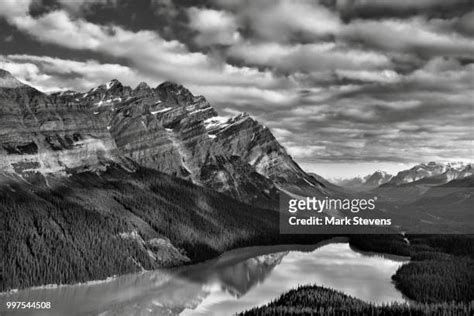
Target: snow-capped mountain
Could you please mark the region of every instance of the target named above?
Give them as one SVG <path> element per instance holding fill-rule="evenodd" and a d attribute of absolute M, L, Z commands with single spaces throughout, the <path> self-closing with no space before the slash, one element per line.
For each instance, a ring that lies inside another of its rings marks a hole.
<path fill-rule="evenodd" d="M 112 80 L 86 92 L 65 91 L 48 95 L 19 82 L 6 71 L 2 71 L 0 84 L 0 172 L 14 173 L 26 177 L 33 174 L 52 175 L 67 175 L 74 172 L 93 171 L 99 172 L 112 163 L 120 165 L 131 171 L 136 165 L 157 170 L 227 194 L 244 202 L 277 206 L 279 190 L 302 191 L 324 196 L 332 194 L 324 184 L 302 170 L 273 136 L 270 130 L 246 113 L 227 118 L 221 117 L 203 96 L 194 96 L 188 89 L 176 83 L 166 82 L 153 89 L 145 83 L 141 83 L 134 89 Z"/>
<path fill-rule="evenodd" d="M 468 163 L 466 164 L 461 162 L 457 163 L 441 163 L 431 162 L 426 164 L 424 163 L 419 164 L 409 169 L 401 171 L 388 182 L 375 189 L 375 192 L 383 198 L 387 200 L 409 202 L 418 199 L 431 191 L 436 191 L 438 196 L 441 196 L 449 191 L 440 187 L 449 183 L 455 184 L 455 181 L 465 179 L 472 176 L 472 164 Z"/>
<path fill-rule="evenodd" d="M 338 179 L 334 180 L 334 183 L 345 188 L 346 188 L 358 191 L 369 190 L 377 187 L 389 181 L 393 176 L 384 171 L 378 170 L 372 174 L 367 175 L 363 177 L 358 177 L 347 179 Z"/>
<path fill-rule="evenodd" d="M 436 185 L 443 184 L 455 179 L 460 179 L 472 175 L 472 164 L 464 164 L 463 162 L 445 163 L 430 162 L 428 163 L 423 163 L 416 165 L 410 169 L 401 171 L 389 181 L 386 185 L 390 185 L 419 184 L 429 184 Z"/>
<path fill-rule="evenodd" d="M 365 185 L 368 187 L 374 187 L 379 186 L 387 182 L 393 177 L 392 175 L 387 173 L 388 172 L 378 170 L 365 180 Z"/>

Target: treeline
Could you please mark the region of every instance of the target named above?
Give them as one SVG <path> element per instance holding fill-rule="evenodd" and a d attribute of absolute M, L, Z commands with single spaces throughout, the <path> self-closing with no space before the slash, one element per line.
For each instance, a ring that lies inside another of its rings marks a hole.
<path fill-rule="evenodd" d="M 472 315 L 474 308 L 474 302 L 466 303 L 449 303 L 425 304 L 419 303 L 383 305 L 379 306 L 368 303 L 334 290 L 314 285 L 308 286 L 301 286 L 284 294 L 274 301 L 264 306 L 251 309 L 240 314 L 246 316 L 302 315 L 341 316 L 374 315 L 386 316 L 405 315 L 409 316 L 424 315 L 434 315 L 438 316 L 453 315 Z"/>
<path fill-rule="evenodd" d="M 350 244 L 360 250 L 382 252 L 407 256 L 411 256 L 411 260 L 399 268 L 393 278 L 398 289 L 409 298 L 419 302 L 436 303 L 453 301 L 462 302 L 469 302 L 474 300 L 474 235 L 412 235 L 406 236 L 410 243 L 406 243 L 400 235 L 359 235 L 350 237 Z"/>
<path fill-rule="evenodd" d="M 358 249 L 358 250 L 392 254 L 402 256 L 411 256 L 410 248 L 406 241 L 405 241 L 401 235 L 390 234 L 384 235 L 378 235 L 372 234 L 370 235 L 354 235 L 350 236 L 350 245 Z"/>
<path fill-rule="evenodd" d="M 75 174 L 66 179 L 48 179 L 49 186 L 38 180 L 36 185 L 29 185 L 25 182 L 6 179 L 0 183 L 1 238 L 3 270 L 0 276 L 1 285 L 0 291 L 46 284 L 73 283 L 106 278 L 110 276 L 183 263 L 161 256 L 155 261 L 147 253 L 148 249 L 132 238 L 121 238 L 120 234 L 136 231 L 145 242 L 153 238 L 166 238 L 183 255 L 188 257 L 191 263 L 213 257 L 231 248 L 253 245 L 261 245 L 281 243 L 314 243 L 330 236 L 279 235 L 278 212 L 254 208 L 216 192 L 152 170 L 142 169 L 134 173 L 128 173 L 118 168 L 111 168 L 99 176 L 94 173 Z"/>

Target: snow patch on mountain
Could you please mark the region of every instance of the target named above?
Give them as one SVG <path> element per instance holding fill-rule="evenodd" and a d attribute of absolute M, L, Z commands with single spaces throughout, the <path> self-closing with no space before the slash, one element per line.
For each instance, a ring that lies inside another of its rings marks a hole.
<path fill-rule="evenodd" d="M 221 129 L 226 127 L 230 125 L 228 122 L 229 122 L 230 118 L 221 116 L 217 116 L 206 119 L 204 122 L 205 129 L 209 131 L 217 129 Z"/>
<path fill-rule="evenodd" d="M 468 176 L 472 174 L 472 168 L 471 164 L 466 164 L 462 162 L 454 162 L 444 163 L 430 162 L 428 163 L 423 163 L 416 165 L 410 169 L 401 171 L 387 183 L 390 185 L 398 185 L 423 182 L 429 184 L 443 184 L 455 179 L 459 179 Z"/>
<path fill-rule="evenodd" d="M 149 112 L 153 115 L 155 115 L 159 113 L 163 113 L 169 111 L 173 109 L 172 107 L 168 107 L 158 110 Z"/>

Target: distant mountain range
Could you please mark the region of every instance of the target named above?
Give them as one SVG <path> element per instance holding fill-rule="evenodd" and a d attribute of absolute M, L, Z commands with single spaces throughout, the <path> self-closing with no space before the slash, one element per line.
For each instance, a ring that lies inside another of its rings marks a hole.
<path fill-rule="evenodd" d="M 345 188 L 351 189 L 355 191 L 363 191 L 372 189 L 386 183 L 391 180 L 393 176 L 384 171 L 379 170 L 371 174 L 367 175 L 363 177 L 358 177 L 346 179 L 338 179 L 332 180 L 335 184 Z"/>
<path fill-rule="evenodd" d="M 401 171 L 389 181 L 367 192 L 367 194 L 377 196 L 379 209 L 404 223 L 404 229 L 419 233 L 471 233 L 473 229 L 474 217 L 472 210 L 474 203 L 474 176 L 472 172 L 472 164 L 456 163 L 439 163 L 431 162 L 419 164 L 407 170 Z"/>
<path fill-rule="evenodd" d="M 412 186 L 421 185 L 440 185 L 445 184 L 453 180 L 458 180 L 474 175 L 472 164 L 460 162 L 454 163 L 442 163 L 430 162 L 418 164 L 409 169 L 400 171 L 394 176 L 379 170 L 363 177 L 358 177 L 346 179 L 336 179 L 332 180 L 336 185 L 357 191 L 366 191 L 374 189 L 378 187 L 384 188 L 389 187 Z"/>
<path fill-rule="evenodd" d="M 449 233 L 472 232 L 474 220 L 474 213 L 472 213 L 472 205 L 474 205 L 474 176 L 472 170 L 472 164 L 467 163 L 441 163 L 432 162 L 418 164 L 409 169 L 400 171 L 394 176 L 378 171 L 368 176 L 342 180 L 335 183 L 345 188 L 349 195 L 357 193 L 357 197 L 364 196 L 368 198 L 377 196 L 377 209 L 388 216 L 400 223 L 404 230 L 420 233 L 438 233 L 445 232 Z"/>
<path fill-rule="evenodd" d="M 464 187 L 465 182 L 456 181 L 472 177 L 473 173 L 472 164 L 465 164 L 461 162 L 457 163 L 441 163 L 432 162 L 428 163 L 421 163 L 409 169 L 401 171 L 388 182 L 372 190 L 386 199 L 398 201 L 413 201 L 419 198 L 432 189 L 434 190 L 437 187 L 443 188 L 445 184 L 449 186 Z M 438 190 L 439 194 L 443 192 L 448 192 L 445 190 Z"/>
<path fill-rule="evenodd" d="M 461 179 L 473 175 L 472 164 L 465 164 L 461 162 L 455 163 L 442 163 L 431 162 L 416 165 L 410 169 L 401 171 L 384 185 L 388 186 L 393 185 L 418 184 L 430 184 L 437 185 L 444 184 L 456 179 Z"/>

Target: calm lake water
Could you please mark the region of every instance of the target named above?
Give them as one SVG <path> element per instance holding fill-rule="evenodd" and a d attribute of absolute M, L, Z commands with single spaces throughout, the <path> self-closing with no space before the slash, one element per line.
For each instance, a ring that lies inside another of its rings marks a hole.
<path fill-rule="evenodd" d="M 379 304 L 391 302 L 405 302 L 404 298 L 391 281 L 391 277 L 406 258 L 368 254 L 355 251 L 345 241 L 309 246 L 276 246 L 243 248 L 227 252 L 220 257 L 203 263 L 172 270 L 146 272 L 122 276 L 106 282 L 97 282 L 52 288 L 35 288 L 8 294 L 0 294 L 0 302 L 3 309 L 6 301 L 51 301 L 52 309 L 42 314 L 35 310 L 34 315 L 217 315 L 230 315 L 268 302 L 296 286 L 306 284 L 316 284 L 335 289 L 361 299 Z"/>

